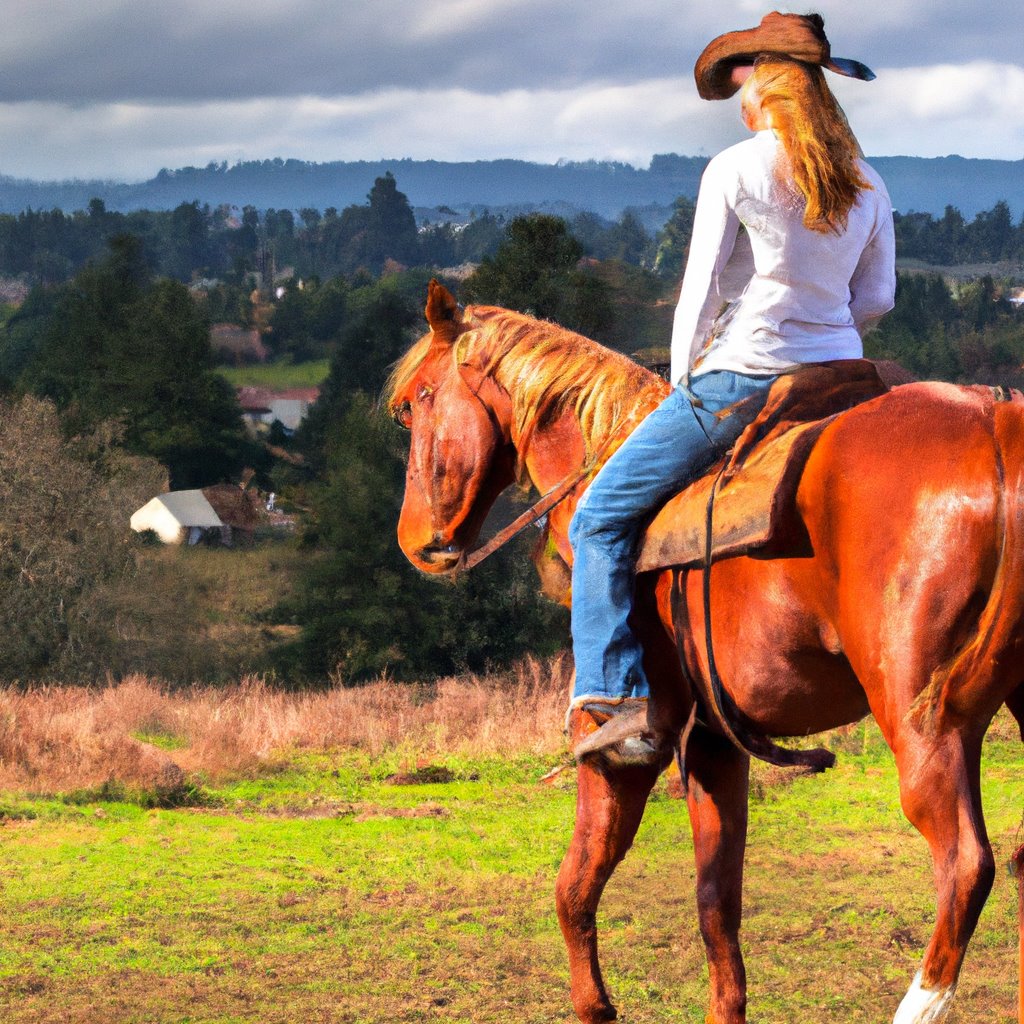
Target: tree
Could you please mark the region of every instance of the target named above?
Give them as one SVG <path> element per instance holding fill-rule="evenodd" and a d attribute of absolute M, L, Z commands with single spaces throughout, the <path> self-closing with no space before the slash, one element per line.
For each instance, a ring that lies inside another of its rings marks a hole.
<path fill-rule="evenodd" d="M 639 265 L 645 261 L 651 240 L 637 216 L 628 209 L 622 215 L 618 223 L 612 226 L 608 233 L 606 258 L 617 259 L 630 264 Z"/>
<path fill-rule="evenodd" d="M 339 333 L 328 376 L 321 387 L 320 397 L 300 429 L 298 442 L 314 465 L 319 464 L 333 424 L 345 416 L 355 394 L 359 392 L 373 396 L 379 394 L 387 378 L 388 369 L 408 347 L 423 318 L 418 303 L 400 290 L 401 279 L 388 279 L 351 290 L 347 299 L 347 318 Z M 418 298 L 427 290 L 420 274 L 413 277 Z"/>
<path fill-rule="evenodd" d="M 65 440 L 56 410 L 51 404 L 27 395 L 17 402 L 0 402 L 0 676 L 6 679 L 84 681 L 101 678 L 113 667 L 124 615 L 131 615 L 132 602 L 121 597 L 134 576 L 135 562 L 128 521 L 132 512 L 162 487 L 164 471 L 154 462 L 127 457 L 113 442 L 117 433 L 105 424 L 92 436 Z"/>
<path fill-rule="evenodd" d="M 514 219 L 508 226 L 505 239 L 492 257 L 486 257 L 464 284 L 461 294 L 469 301 L 498 305 L 555 321 L 566 327 L 596 337 L 612 318 L 606 286 L 578 266 L 583 253 L 582 246 L 569 232 L 564 219 L 546 215 L 533 215 Z"/>
<path fill-rule="evenodd" d="M 485 212 L 482 216 L 472 218 L 458 235 L 456 251 L 457 261 L 477 263 L 495 252 L 505 236 L 506 225 L 503 217 L 497 217 Z"/>
<path fill-rule="evenodd" d="M 17 386 L 53 401 L 64 416 L 70 433 L 88 432 L 104 421 L 115 420 L 124 425 L 123 444 L 134 453 L 158 457 L 169 469 L 174 487 L 198 487 L 232 477 L 253 455 L 242 426 L 240 411 L 229 384 L 213 372 L 208 325 L 185 287 L 176 281 L 152 279 L 138 240 L 129 235 L 114 239 L 106 262 L 85 269 L 57 293 L 51 313 L 33 322 L 38 331 L 31 339 L 20 338 L 21 347 L 31 349 Z"/>
<path fill-rule="evenodd" d="M 329 208 L 317 230 L 319 240 L 318 251 L 312 262 L 318 272 L 353 274 L 361 268 L 378 275 L 388 258 L 408 266 L 419 262 L 419 242 L 414 214 L 406 196 L 398 190 L 394 176 L 389 172 L 376 179 L 367 197 L 369 204 L 348 206 L 339 216 Z"/>
<path fill-rule="evenodd" d="M 210 261 L 208 217 L 209 211 L 200 208 L 198 201 L 181 204 L 173 210 L 170 216 L 169 233 L 163 258 L 163 270 L 170 276 L 184 282 L 190 281 L 194 272 L 201 272 L 208 269 Z"/>
<path fill-rule="evenodd" d="M 684 196 L 679 196 L 673 205 L 673 213 L 657 237 L 657 246 L 654 270 L 660 275 L 673 281 L 681 281 L 692 233 L 695 209 L 693 201 Z"/>
<path fill-rule="evenodd" d="M 415 217 L 406 195 L 398 190 L 394 176 L 388 170 L 383 177 L 376 178 L 373 187 L 368 195 L 369 209 L 367 249 L 373 269 L 378 270 L 389 257 L 402 264 L 410 265 L 419 262 L 419 245 Z"/>

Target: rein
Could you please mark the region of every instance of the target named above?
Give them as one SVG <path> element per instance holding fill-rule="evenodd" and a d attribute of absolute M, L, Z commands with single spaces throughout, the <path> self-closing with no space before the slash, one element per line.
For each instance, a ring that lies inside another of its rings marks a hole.
<path fill-rule="evenodd" d="M 539 520 L 568 497 L 571 492 L 584 480 L 593 473 L 601 458 L 616 436 L 616 432 L 612 432 L 578 472 L 566 478 L 486 542 L 472 551 L 464 560 L 460 568 L 465 572 L 473 568 L 511 540 L 526 528 Z"/>

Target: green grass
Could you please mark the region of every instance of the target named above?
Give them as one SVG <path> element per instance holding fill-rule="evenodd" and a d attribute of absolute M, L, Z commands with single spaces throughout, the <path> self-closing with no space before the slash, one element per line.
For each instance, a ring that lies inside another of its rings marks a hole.
<path fill-rule="evenodd" d="M 294 363 L 284 361 L 238 367 L 223 367 L 218 370 L 233 387 L 253 386 L 271 389 L 306 388 L 320 385 L 329 373 L 329 359 L 308 362 Z"/>
<path fill-rule="evenodd" d="M 0 1020 L 7 1022 L 360 1022 L 472 1021 L 487 1024 L 570 1021 L 566 965 L 552 901 L 553 880 L 571 830 L 574 796 L 572 772 L 547 787 L 537 782 L 550 761 L 445 760 L 452 782 L 396 786 L 388 778 L 414 768 L 397 754 L 374 759 L 354 751 L 287 757 L 261 777 L 205 786 L 203 807 L 167 810 L 110 801 L 83 805 L 11 795 L 0 798 L 0 905 L 5 929 L 0 951 Z M 889 1021 L 915 970 L 930 932 L 933 898 L 927 849 L 899 812 L 894 768 L 876 736 L 851 739 L 837 769 L 820 778 L 771 779 L 758 787 L 752 807 L 744 932 L 751 992 L 750 1019 L 761 1024 Z M 630 1024 L 704 1021 L 707 972 L 694 915 L 692 854 L 685 805 L 658 786 L 633 849 L 606 891 L 600 922 L 607 981 Z M 1015 1019 L 1016 899 L 1013 882 L 1002 870 L 967 959 L 954 1021 L 993 1024 Z M 1002 866 L 1019 840 L 1021 746 L 1001 739 L 986 748 L 985 797 L 990 831 Z"/>

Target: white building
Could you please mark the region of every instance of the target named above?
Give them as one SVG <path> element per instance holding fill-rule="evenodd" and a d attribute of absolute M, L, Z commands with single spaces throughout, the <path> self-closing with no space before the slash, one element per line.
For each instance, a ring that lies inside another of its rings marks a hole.
<path fill-rule="evenodd" d="M 131 528 L 137 532 L 152 530 L 166 544 L 196 543 L 207 529 L 223 529 L 223 523 L 201 490 L 188 490 L 164 493 L 155 497 L 131 516 L 130 521 Z"/>

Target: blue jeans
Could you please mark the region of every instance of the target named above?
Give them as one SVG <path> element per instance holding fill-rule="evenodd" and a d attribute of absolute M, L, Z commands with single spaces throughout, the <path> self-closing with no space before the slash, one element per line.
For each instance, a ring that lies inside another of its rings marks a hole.
<path fill-rule="evenodd" d="M 718 419 L 713 414 L 755 394 L 764 397 L 774 377 L 753 377 L 726 371 L 714 371 L 691 378 L 689 393 L 679 386 L 645 419 L 601 469 L 580 500 L 570 526 L 569 537 L 574 555 L 572 578 L 572 632 L 576 674 L 573 701 L 587 698 L 648 697 L 650 689 L 642 667 L 642 651 L 628 623 L 634 592 L 634 562 L 638 538 L 654 511 L 711 465 L 733 443 L 764 402 L 752 402 L 741 412 Z M 700 401 L 699 408 L 691 402 L 690 394 Z"/>

